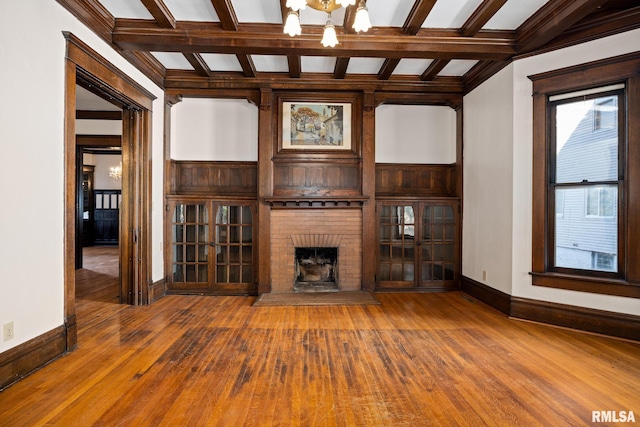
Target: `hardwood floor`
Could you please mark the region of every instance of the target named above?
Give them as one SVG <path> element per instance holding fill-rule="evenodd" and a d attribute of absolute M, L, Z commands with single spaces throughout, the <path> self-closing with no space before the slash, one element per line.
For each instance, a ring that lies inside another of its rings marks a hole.
<path fill-rule="evenodd" d="M 58 425 L 63 426 L 211 425 L 228 426 L 423 426 L 427 425 L 562 426 L 591 425 L 592 410 L 632 411 L 640 422 L 640 344 L 509 319 L 460 292 L 424 294 L 410 293 L 377 293 L 381 306 L 334 306 L 253 307 L 254 297 L 166 296 L 151 306 L 134 307 L 117 304 L 117 265 L 104 254 L 78 274 L 78 302 L 79 348 L 0 393 L 0 426 Z"/>

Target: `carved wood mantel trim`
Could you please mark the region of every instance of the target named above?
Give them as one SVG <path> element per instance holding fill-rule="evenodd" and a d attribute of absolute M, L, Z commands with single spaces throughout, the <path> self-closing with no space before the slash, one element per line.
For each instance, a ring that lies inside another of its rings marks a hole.
<path fill-rule="evenodd" d="M 274 209 L 285 209 L 308 208 L 320 208 L 324 209 L 333 208 L 360 208 L 370 199 L 367 197 L 342 197 L 334 198 L 300 197 L 266 197 L 262 199 Z"/>

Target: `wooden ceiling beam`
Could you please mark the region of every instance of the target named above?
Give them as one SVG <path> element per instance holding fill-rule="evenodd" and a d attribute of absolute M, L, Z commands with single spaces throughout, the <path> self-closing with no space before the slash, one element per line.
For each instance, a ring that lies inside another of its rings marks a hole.
<path fill-rule="evenodd" d="M 163 0 L 141 0 L 144 5 L 154 18 L 158 24 L 162 27 L 167 28 L 176 28 L 176 21 L 168 8 L 165 4 Z"/>
<path fill-rule="evenodd" d="M 355 89 L 374 91 L 387 91 L 417 93 L 462 93 L 463 86 L 461 77 L 439 77 L 431 81 L 420 82 L 413 78 L 395 78 L 385 81 L 378 80 L 376 76 L 348 76 L 344 79 L 338 80 L 327 80 L 327 74 L 304 73 L 300 78 L 293 79 L 289 78 L 289 73 L 260 73 L 254 78 L 247 78 L 238 72 L 212 73 L 212 77 L 206 78 L 198 75 L 194 71 L 176 70 L 169 70 L 165 79 L 165 89 L 178 93 L 187 93 L 194 90 L 258 90 L 262 88 L 269 88 L 273 90 L 326 90 L 329 83 L 335 91 L 351 91 Z"/>
<path fill-rule="evenodd" d="M 351 6 L 346 8 L 344 17 L 343 26 L 343 30 L 344 34 L 355 34 L 356 32 L 353 26 L 355 19 L 357 4 L 355 6 Z"/>
<path fill-rule="evenodd" d="M 346 76 L 346 74 L 350 60 L 350 58 L 346 57 L 340 57 L 336 59 L 336 61 L 334 69 L 334 78 L 337 79 L 344 79 Z"/>
<path fill-rule="evenodd" d="M 399 58 L 387 58 L 384 62 L 381 68 L 378 73 L 378 78 L 381 80 L 388 80 L 399 63 L 401 59 Z"/>
<path fill-rule="evenodd" d="M 211 75 L 211 71 L 208 65 L 204 60 L 200 54 L 194 53 L 183 53 L 184 56 L 192 66 L 198 75 L 205 77 L 209 77 Z"/>
<path fill-rule="evenodd" d="M 76 119 L 97 120 L 122 120 L 122 111 L 102 110 L 76 110 Z"/>
<path fill-rule="evenodd" d="M 434 79 L 442 70 L 449 62 L 449 60 L 434 60 L 420 77 L 424 81 L 429 81 Z"/>
<path fill-rule="evenodd" d="M 249 55 L 238 54 L 236 56 L 243 70 L 243 75 L 246 77 L 255 77 L 257 73 L 255 66 L 252 59 Z"/>
<path fill-rule="evenodd" d="M 597 10 L 601 6 L 608 0 L 584 0 L 580 1 L 570 0 L 555 0 L 547 3 L 535 14 L 521 25 L 517 32 L 518 49 L 519 53 L 526 53 L 540 48 L 570 28 L 581 20 Z"/>
<path fill-rule="evenodd" d="M 429 14 L 434 6 L 437 0 L 416 0 L 409 14 L 406 19 L 401 32 L 405 34 L 413 35 L 417 34 Z"/>
<path fill-rule="evenodd" d="M 238 20 L 231 2 L 231 0 L 210 0 L 220 20 L 223 29 L 231 31 L 238 31 Z"/>
<path fill-rule="evenodd" d="M 483 2 L 466 21 L 461 28 L 459 32 L 461 36 L 468 37 L 475 36 L 499 9 L 505 4 L 507 0 L 484 0 Z M 425 81 L 433 80 L 449 62 L 449 60 L 435 59 L 423 73 L 420 78 Z"/>
<path fill-rule="evenodd" d="M 304 35 L 289 39 L 283 39 L 280 26 L 271 26 L 272 32 L 253 33 L 242 31 L 237 32 L 222 30 L 214 26 L 204 29 L 200 26 L 180 25 L 175 29 L 165 29 L 152 25 L 126 27 L 118 24 L 120 20 L 116 20 L 116 27 L 112 34 L 112 42 L 120 49 L 134 51 L 151 51 L 250 54 L 280 55 L 285 54 L 293 54 L 314 56 L 406 58 L 500 60 L 508 59 L 516 53 L 514 40 L 510 38 L 487 36 L 470 38 L 458 36 L 422 36 L 407 37 L 394 31 L 380 31 L 370 35 L 343 34 L 340 39 L 340 44 L 331 49 L 324 48 L 315 35 Z"/>
<path fill-rule="evenodd" d="M 640 6 L 628 9 L 619 11 L 594 14 L 576 24 L 546 45 L 544 49 L 556 49 L 581 43 L 599 38 L 608 36 L 640 28 Z"/>
<path fill-rule="evenodd" d="M 508 0 L 484 0 L 482 4 L 478 7 L 462 26 L 460 30 L 460 35 L 468 37 L 475 36 L 482 28 L 495 14 L 506 2 Z"/>
<path fill-rule="evenodd" d="M 300 78 L 301 76 L 301 60 L 300 56 L 296 55 L 287 55 L 288 66 L 289 70 L 289 76 L 292 78 Z"/>

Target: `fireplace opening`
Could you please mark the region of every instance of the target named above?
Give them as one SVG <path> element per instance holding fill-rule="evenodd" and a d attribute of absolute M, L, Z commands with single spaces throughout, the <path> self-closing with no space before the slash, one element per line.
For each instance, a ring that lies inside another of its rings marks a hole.
<path fill-rule="evenodd" d="M 338 292 L 337 272 L 338 248 L 334 247 L 314 247 L 312 248 L 295 248 L 295 273 L 294 292 Z"/>

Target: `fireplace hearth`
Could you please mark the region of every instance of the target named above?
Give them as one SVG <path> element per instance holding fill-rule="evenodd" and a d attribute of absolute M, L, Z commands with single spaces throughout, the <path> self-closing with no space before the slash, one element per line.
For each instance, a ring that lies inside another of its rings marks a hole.
<path fill-rule="evenodd" d="M 294 292 L 338 292 L 338 288 L 337 275 L 338 247 L 297 247 L 294 252 L 295 254 L 295 273 Z"/>

